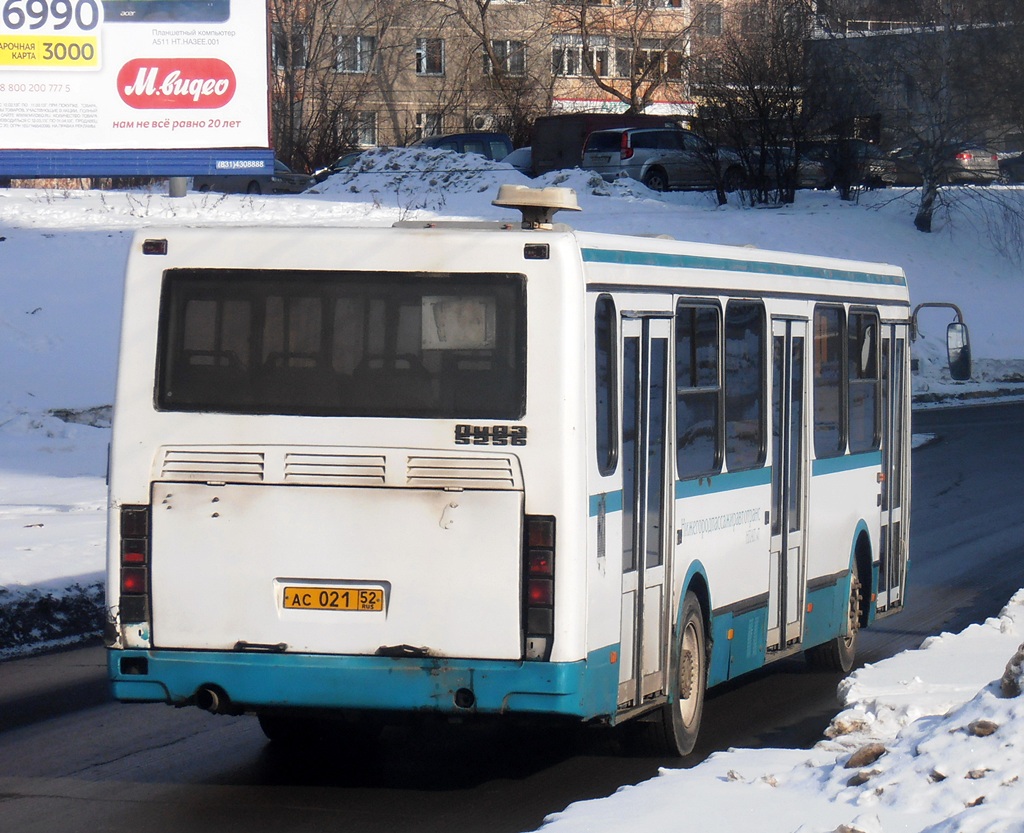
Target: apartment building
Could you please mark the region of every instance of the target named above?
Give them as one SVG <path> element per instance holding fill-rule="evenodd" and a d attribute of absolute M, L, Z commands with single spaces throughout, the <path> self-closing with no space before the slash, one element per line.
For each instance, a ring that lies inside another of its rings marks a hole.
<path fill-rule="evenodd" d="M 686 116 L 694 111 L 689 71 L 695 47 L 722 31 L 723 3 L 698 0 L 443 0 L 271 0 L 276 147 L 300 139 L 322 156 L 349 147 L 409 144 L 428 135 L 474 130 L 500 130 L 510 133 L 519 144 L 529 141 L 529 126 L 536 116 L 554 112 L 643 112 Z"/>

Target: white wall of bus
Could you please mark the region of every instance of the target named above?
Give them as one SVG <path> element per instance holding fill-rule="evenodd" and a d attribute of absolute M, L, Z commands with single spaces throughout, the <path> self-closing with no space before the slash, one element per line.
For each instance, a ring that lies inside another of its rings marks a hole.
<path fill-rule="evenodd" d="M 684 519 L 716 519 L 744 511 L 759 518 L 760 534 L 753 540 L 747 540 L 748 525 L 721 532 L 705 534 L 697 547 L 687 536 L 672 546 L 670 573 L 672 584 L 670 616 L 674 622 L 684 591 L 683 583 L 696 560 L 706 569 L 712 608 L 718 609 L 768 592 L 769 530 L 763 519 L 771 504 L 771 484 L 767 483 L 729 491 L 681 498 L 673 502 L 672 542 L 677 542 Z M 806 524 L 807 580 L 836 574 L 848 569 L 857 524 L 863 519 L 869 534 L 873 559 L 879 554 L 880 512 L 877 500 L 879 466 L 854 469 L 810 480 L 807 495 L 808 511 Z M 594 317 L 597 298 L 612 295 L 620 325 L 622 311 L 641 310 L 673 315 L 680 299 L 718 302 L 723 310 L 729 298 L 761 299 L 765 302 L 767 325 L 765 351 L 769 351 L 772 316 L 808 320 L 808 336 L 816 303 L 842 303 L 846 309 L 876 309 L 883 324 L 909 322 L 909 306 L 886 299 L 873 301 L 859 294 L 854 301 L 834 293 L 796 298 L 768 296 L 739 286 L 728 295 L 682 292 L 634 291 L 628 286 L 601 285 L 592 272 L 588 289 L 587 362 L 587 430 L 593 437 L 596 415 Z M 587 643 L 590 650 L 617 644 L 620 638 L 623 514 L 620 510 L 605 516 L 605 559 L 599 559 L 597 517 L 588 517 L 588 598 Z M 594 442 L 587 443 L 589 495 L 619 492 L 623 489 L 621 453 L 616 471 L 604 477 L 597 470 Z M 766 352 L 766 449 L 764 467 L 772 466 L 771 429 L 771 378 L 770 353 Z M 669 399 L 669 457 L 675 482 L 675 397 Z M 806 371 L 808 413 L 814 413 L 810 365 Z M 618 358 L 618 403 L 622 406 L 621 334 Z M 805 426 L 805 437 L 813 464 L 813 440 L 809 427 Z M 687 284 L 695 283 L 695 276 L 687 274 Z"/>

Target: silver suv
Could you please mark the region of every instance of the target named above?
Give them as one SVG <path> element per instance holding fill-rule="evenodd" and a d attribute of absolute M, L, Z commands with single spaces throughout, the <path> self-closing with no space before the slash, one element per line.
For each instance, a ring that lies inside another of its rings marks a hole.
<path fill-rule="evenodd" d="M 680 128 L 617 128 L 590 132 L 584 147 L 582 167 L 600 173 L 607 181 L 625 175 L 637 180 L 653 190 L 662 191 L 678 188 L 695 189 L 714 189 L 720 181 L 728 192 L 742 187 L 744 178 L 741 162 L 734 154 L 716 150 L 709 142 L 691 131 Z"/>

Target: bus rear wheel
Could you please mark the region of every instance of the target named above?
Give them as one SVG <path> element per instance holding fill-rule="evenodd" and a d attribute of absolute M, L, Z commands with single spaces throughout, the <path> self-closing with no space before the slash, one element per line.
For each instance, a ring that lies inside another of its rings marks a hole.
<path fill-rule="evenodd" d="M 677 654 L 670 669 L 669 698 L 657 714 L 645 719 L 638 727 L 642 735 L 640 739 L 645 753 L 655 756 L 661 755 L 684 757 L 692 751 L 696 743 L 702 716 L 707 682 L 707 648 L 703 614 L 700 603 L 693 592 L 686 592 L 683 604 Z"/>
<path fill-rule="evenodd" d="M 855 662 L 857 638 L 861 619 L 861 592 L 862 588 L 857 567 L 854 564 L 850 578 L 850 591 L 848 605 L 848 620 L 845 633 L 821 645 L 810 648 L 804 653 L 809 666 L 815 669 L 847 673 L 851 671 Z"/>

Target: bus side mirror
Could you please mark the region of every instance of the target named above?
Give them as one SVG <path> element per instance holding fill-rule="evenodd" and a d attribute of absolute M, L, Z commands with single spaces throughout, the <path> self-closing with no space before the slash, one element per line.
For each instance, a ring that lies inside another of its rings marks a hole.
<path fill-rule="evenodd" d="M 966 381 L 971 378 L 972 362 L 969 335 L 966 325 L 960 322 L 949 323 L 947 330 L 947 352 L 949 369 L 951 377 L 954 381 Z"/>

